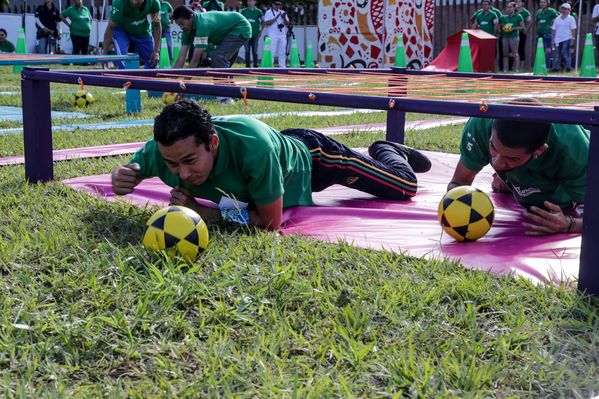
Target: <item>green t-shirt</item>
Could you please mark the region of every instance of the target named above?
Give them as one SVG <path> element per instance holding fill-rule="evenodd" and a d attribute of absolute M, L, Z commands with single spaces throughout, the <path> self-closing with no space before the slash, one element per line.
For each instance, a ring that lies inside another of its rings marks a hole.
<path fill-rule="evenodd" d="M 475 19 L 480 29 L 492 35 L 496 34 L 495 33 L 494 25 L 493 21 L 498 19 L 495 13 L 491 12 L 486 14 L 482 12 L 475 14 Z"/>
<path fill-rule="evenodd" d="M 114 0 L 113 3 L 110 15 L 110 19 L 128 34 L 135 36 L 145 37 L 151 35 L 151 29 L 148 15 L 159 13 L 160 11 L 160 4 L 159 0 L 145 0 L 141 8 L 131 5 L 129 0 Z"/>
<path fill-rule="evenodd" d="M 193 29 L 194 35 L 182 34 L 182 45 L 190 45 L 193 43 L 194 47 L 204 49 L 211 45 L 216 46 L 221 43 L 225 36 L 231 35 L 234 36 L 240 36 L 246 39 L 250 38 L 252 33 L 250 24 L 244 16 L 237 12 L 228 12 L 210 11 L 212 12 L 196 13 L 194 15 Z"/>
<path fill-rule="evenodd" d="M 170 16 L 173 12 L 173 8 L 171 4 L 167 1 L 163 0 L 160 5 L 160 9 L 161 23 L 163 30 L 166 28 L 170 28 Z"/>
<path fill-rule="evenodd" d="M 537 34 L 544 34 L 551 33 L 551 28 L 553 21 L 559 14 L 554 8 L 549 7 L 545 10 L 540 9 L 536 12 L 535 19 L 537 26 Z"/>
<path fill-rule="evenodd" d="M 207 0 L 209 1 L 205 1 L 202 3 L 202 7 L 207 11 L 225 11 L 225 7 L 223 2 L 221 1 L 213 1 Z"/>
<path fill-rule="evenodd" d="M 283 195 L 283 207 L 313 205 L 311 193 L 311 156 L 305 144 L 294 138 L 282 135 L 276 130 L 256 119 L 244 116 L 231 116 L 229 117 L 213 117 L 213 124 L 219 139 L 218 153 L 212 170 L 207 180 L 199 186 L 193 186 L 181 181 L 176 175 L 170 172 L 158 149 L 158 145 L 154 140 L 148 141 L 144 147 L 133 155 L 130 161 L 140 164 L 142 178 L 158 176 L 164 183 L 171 187 L 179 185 L 188 189 L 196 197 L 210 200 L 218 204 L 223 195 L 248 203 L 252 209 L 257 205 L 270 204 Z"/>
<path fill-rule="evenodd" d="M 532 158 L 525 164 L 509 172 L 496 172 L 511 190 L 515 198 L 522 206 L 527 208 L 532 205 L 542 207 L 545 200 L 552 202 L 563 208 L 571 207 L 573 203 L 583 203 L 584 199 L 590 132 L 578 125 L 552 124 L 552 128 L 546 142 L 549 148 L 537 158 Z M 491 161 L 489 146 L 493 119 L 471 118 L 463 129 L 460 152 L 461 152 L 460 162 L 468 169 L 478 172 Z"/>
<path fill-rule="evenodd" d="M 80 10 L 74 6 L 70 6 L 62 12 L 62 17 L 70 19 L 70 33 L 77 36 L 84 37 L 89 37 L 91 33 L 91 24 L 92 18 L 89 10 L 86 6 L 82 6 Z"/>
<path fill-rule="evenodd" d="M 6 41 L 0 43 L 0 52 L 8 53 L 12 53 L 15 52 L 15 47 L 13 43 L 7 40 L 4 40 Z"/>
<path fill-rule="evenodd" d="M 531 16 L 531 15 L 530 11 L 525 8 L 522 8 L 521 10 L 517 12 L 520 16 L 522 16 L 524 22 L 524 26 L 527 28 L 529 25 L 528 21 L 527 23 L 527 18 Z"/>
<path fill-rule="evenodd" d="M 243 16 L 248 20 L 251 26 L 252 32 L 252 38 L 257 38 L 261 30 L 261 19 L 263 16 L 263 12 L 259 8 L 255 7 L 253 8 L 255 9 L 245 8 L 240 11 Z"/>
<path fill-rule="evenodd" d="M 523 22 L 523 18 L 519 14 L 515 13 L 512 16 L 504 15 L 499 19 L 500 29 L 500 36 L 507 38 L 512 38 L 519 37 L 519 31 L 515 29 L 520 26 L 520 22 Z M 513 30 L 507 32 L 502 29 L 507 26 L 512 26 Z"/>

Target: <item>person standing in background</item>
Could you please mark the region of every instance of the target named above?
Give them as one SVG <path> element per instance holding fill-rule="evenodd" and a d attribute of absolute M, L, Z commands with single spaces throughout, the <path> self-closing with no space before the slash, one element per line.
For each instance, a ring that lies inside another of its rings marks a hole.
<path fill-rule="evenodd" d="M 509 57 L 513 57 L 514 61 L 514 68 L 515 72 L 519 72 L 518 68 L 520 64 L 518 51 L 519 39 L 519 32 L 524 30 L 524 19 L 516 11 L 516 4 L 513 2 L 508 2 L 506 9 L 506 14 L 501 17 L 499 21 L 500 30 L 500 34 L 502 38 L 503 54 L 503 72 L 506 73 L 509 68 Z"/>
<path fill-rule="evenodd" d="M 258 58 L 258 42 L 261 31 L 261 20 L 263 16 L 263 12 L 256 7 L 256 0 L 247 0 L 248 7 L 241 10 L 241 13 L 250 23 L 252 31 L 252 36 L 245 45 L 245 60 L 247 69 L 251 67 L 250 52 L 253 58 L 253 67 L 259 67 Z"/>
<path fill-rule="evenodd" d="M 37 7 L 35 13 L 35 20 L 37 31 L 36 38 L 39 42 L 39 53 L 43 54 L 54 53 L 56 50 L 56 40 L 60 39 L 60 35 L 57 26 L 57 22 L 61 21 L 59 10 L 54 5 L 52 0 L 44 0 L 44 4 Z"/>
<path fill-rule="evenodd" d="M 70 28 L 70 36 L 73 46 L 72 55 L 88 55 L 89 42 L 91 31 L 91 15 L 89 9 L 82 4 L 82 0 L 75 0 L 74 5 L 64 10 L 60 16 L 61 20 Z"/>
<path fill-rule="evenodd" d="M 520 60 L 520 68 L 522 71 L 525 67 L 526 55 L 526 43 L 527 33 L 531 26 L 532 19 L 530 11 L 524 7 L 524 0 L 516 0 L 516 9 L 518 14 L 523 18 L 524 22 L 524 30 L 519 31 L 519 41 L 518 52 Z"/>
<path fill-rule="evenodd" d="M 160 9 L 161 23 L 162 33 L 161 37 L 166 39 L 167 46 L 168 50 L 169 59 L 171 64 L 173 63 L 173 41 L 170 28 L 171 20 L 173 9 L 172 5 L 166 0 L 162 0 L 161 3 Z"/>
<path fill-rule="evenodd" d="M 571 68 L 572 54 L 575 42 L 575 34 L 577 26 L 575 19 L 570 14 L 570 7 L 569 3 L 563 3 L 560 7 L 560 16 L 554 19 L 552 27 L 553 37 L 553 46 L 556 53 L 553 65 L 553 71 L 556 72 L 560 69 L 560 62 L 563 61 L 566 72 L 570 72 Z"/>
<path fill-rule="evenodd" d="M 290 22 L 286 13 L 282 8 L 282 2 L 279 0 L 275 0 L 272 5 L 272 8 L 266 11 L 264 15 L 262 24 L 266 29 L 266 34 L 271 40 L 271 49 L 273 56 L 277 56 L 280 69 L 281 68 L 286 68 L 286 61 L 287 27 Z"/>
<path fill-rule="evenodd" d="M 549 7 L 548 0 L 540 0 L 539 5 L 540 7 L 535 16 L 535 21 L 537 25 L 537 37 L 543 39 L 546 58 L 546 64 L 547 70 L 550 70 L 552 66 L 552 47 L 553 49 L 552 40 L 552 32 L 551 27 L 553 24 L 553 20 L 560 14 L 553 8 Z"/>
<path fill-rule="evenodd" d="M 0 52 L 5 53 L 14 53 L 15 51 L 15 47 L 13 43 L 7 40 L 7 32 L 4 28 L 0 28 Z"/>
<path fill-rule="evenodd" d="M 598 59 L 597 54 L 599 51 L 599 3 L 594 6 L 592 13 L 592 21 L 594 25 L 594 41 L 596 53 L 596 59 Z M 599 61 L 595 63 L 599 63 Z"/>

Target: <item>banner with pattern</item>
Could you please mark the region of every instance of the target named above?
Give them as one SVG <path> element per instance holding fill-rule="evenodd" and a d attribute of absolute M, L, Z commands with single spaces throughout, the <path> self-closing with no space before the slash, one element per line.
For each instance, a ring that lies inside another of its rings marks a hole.
<path fill-rule="evenodd" d="M 420 69 L 432 60 L 433 50 L 434 0 L 320 0 L 319 9 L 319 45 L 320 65 L 324 67 L 337 68 L 376 68 L 394 66 L 395 50 L 398 36 L 403 38 L 408 67 Z"/>

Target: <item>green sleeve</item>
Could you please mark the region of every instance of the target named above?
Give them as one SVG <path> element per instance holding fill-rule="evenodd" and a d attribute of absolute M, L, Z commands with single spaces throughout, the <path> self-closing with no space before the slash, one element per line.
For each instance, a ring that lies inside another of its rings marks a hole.
<path fill-rule="evenodd" d="M 257 151 L 254 151 L 251 157 L 252 159 L 247 163 L 248 167 L 243 170 L 242 174 L 248 177 L 248 191 L 251 197 L 257 205 L 266 205 L 274 202 L 284 194 L 284 182 L 282 170 L 279 161 L 277 153 L 273 145 L 269 143 Z"/>
<path fill-rule="evenodd" d="M 136 163 L 140 165 L 140 173 L 142 178 L 149 178 L 159 176 L 158 166 L 158 162 L 164 162 L 159 154 L 156 142 L 154 140 L 150 140 L 139 150 L 133 154 L 129 162 L 132 163 Z"/>
<path fill-rule="evenodd" d="M 479 118 L 471 118 L 466 124 L 463 130 L 460 148 L 460 161 L 465 167 L 475 172 L 479 171 L 490 162 L 489 144 L 490 132 L 493 121 Z"/>
<path fill-rule="evenodd" d="M 152 0 L 152 2 L 149 9 L 150 14 L 155 14 L 160 12 L 160 1 L 158 0 Z"/>
<path fill-rule="evenodd" d="M 109 19 L 116 23 L 116 24 L 120 26 L 121 25 L 123 21 L 123 17 L 122 13 L 124 8 L 124 3 L 120 0 L 113 1 Z"/>
<path fill-rule="evenodd" d="M 589 131 L 580 132 L 585 129 L 578 125 L 571 125 L 567 129 L 578 128 L 579 132 L 569 131 L 569 136 L 578 138 L 575 140 L 568 142 L 568 147 L 567 158 L 564 159 L 563 166 L 557 178 L 560 182 L 562 187 L 571 197 L 574 202 L 583 203 L 585 197 L 586 175 L 588 163 L 589 141 Z"/>
<path fill-rule="evenodd" d="M 65 9 L 61 14 L 62 17 L 66 18 L 70 18 L 70 13 L 71 7 L 69 7 Z"/>

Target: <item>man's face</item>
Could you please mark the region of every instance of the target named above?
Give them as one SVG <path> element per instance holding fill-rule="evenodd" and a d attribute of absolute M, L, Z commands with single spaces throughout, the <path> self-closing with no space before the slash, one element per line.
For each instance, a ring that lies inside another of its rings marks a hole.
<path fill-rule="evenodd" d="M 2 42 L 6 40 L 7 36 L 4 32 L 0 31 L 0 42 Z"/>
<path fill-rule="evenodd" d="M 272 7 L 274 11 L 280 10 L 282 6 L 282 2 L 278 1 L 274 1 L 276 2 L 273 2 Z"/>
<path fill-rule="evenodd" d="M 218 146 L 218 136 L 212 135 L 210 140 L 211 144 L 207 148 L 205 144 L 197 144 L 193 135 L 178 141 L 169 146 L 158 143 L 158 148 L 170 171 L 184 181 L 192 185 L 200 185 L 206 181 L 212 171 L 216 157 Z"/>
<path fill-rule="evenodd" d="M 484 11 L 488 11 L 490 8 L 490 3 L 487 1 L 483 1 L 481 5 L 483 10 Z"/>
<path fill-rule="evenodd" d="M 517 8 L 521 8 L 523 5 L 523 4 L 521 0 L 517 0 L 515 1 L 516 5 Z"/>
<path fill-rule="evenodd" d="M 495 131 L 493 131 L 489 143 L 489 149 L 491 157 L 491 165 L 493 169 L 499 172 L 505 172 L 519 167 L 525 164 L 533 157 L 533 153 L 528 153 L 524 148 L 511 148 L 503 145 L 501 141 L 498 139 Z"/>
<path fill-rule="evenodd" d="M 180 18 L 175 20 L 176 24 L 180 27 L 182 31 L 188 35 L 192 33 L 193 25 L 193 14 L 192 17 L 188 19 L 186 18 Z"/>
<path fill-rule="evenodd" d="M 257 0 L 248 0 L 247 3 L 248 7 L 252 8 L 255 7 L 256 1 Z"/>
<path fill-rule="evenodd" d="M 539 4 L 541 8 L 543 8 L 547 7 L 547 0 L 540 0 Z"/>
<path fill-rule="evenodd" d="M 82 5 L 82 0 L 75 0 L 75 2 L 74 3 L 77 8 L 80 8 Z"/>
<path fill-rule="evenodd" d="M 506 10 L 508 14 L 512 14 L 514 11 L 514 7 L 512 3 L 508 3 L 506 9 Z"/>
<path fill-rule="evenodd" d="M 570 10 L 568 8 L 561 6 L 560 8 L 560 12 L 564 15 L 568 14 Z"/>

